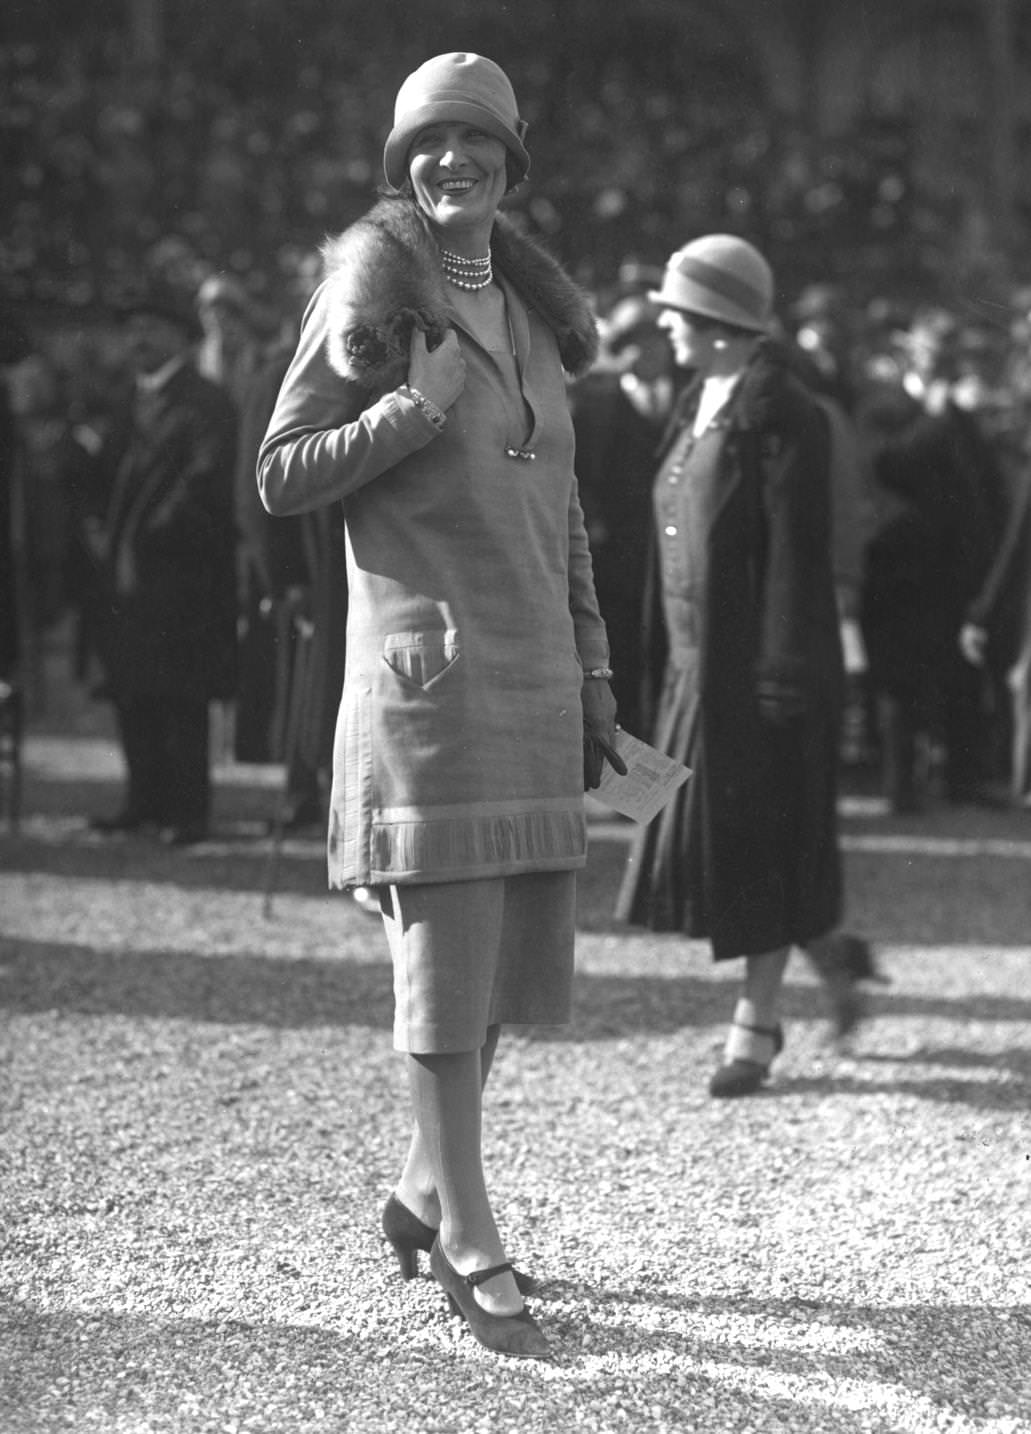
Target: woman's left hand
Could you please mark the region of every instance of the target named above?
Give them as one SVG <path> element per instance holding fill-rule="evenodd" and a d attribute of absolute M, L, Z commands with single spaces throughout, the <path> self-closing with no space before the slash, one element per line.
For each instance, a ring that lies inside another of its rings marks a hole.
<path fill-rule="evenodd" d="M 617 704 L 608 681 L 601 678 L 588 678 L 583 681 L 581 690 L 584 734 L 584 790 L 594 790 L 600 785 L 604 761 L 608 762 L 619 775 L 626 775 L 626 767 L 615 748 Z"/>

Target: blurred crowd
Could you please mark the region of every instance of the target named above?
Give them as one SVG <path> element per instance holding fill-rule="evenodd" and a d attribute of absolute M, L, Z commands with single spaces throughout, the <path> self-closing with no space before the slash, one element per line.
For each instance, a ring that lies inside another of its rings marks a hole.
<path fill-rule="evenodd" d="M 893 812 L 914 814 L 936 802 L 1028 805 L 1031 785 L 1031 290 L 1014 290 L 1010 303 L 985 314 L 879 298 L 861 308 L 849 304 L 843 290 L 823 283 L 806 287 L 781 315 L 772 339 L 820 401 L 830 425 L 833 559 L 849 690 L 841 741 L 841 761 L 874 781 Z M 676 377 L 656 335 L 654 311 L 643 297 L 622 295 L 603 312 L 606 359 L 574 392 L 579 476 L 626 725 L 647 728 L 639 601 L 648 565 L 654 454 Z M 652 410 L 641 399 L 643 389 L 654 396 Z"/>
<path fill-rule="evenodd" d="M 138 333 L 134 354 L 131 317 L 147 311 L 179 333 L 151 364 L 159 375 L 185 364 L 203 387 L 190 401 L 226 432 L 220 447 L 179 453 L 221 496 L 205 513 L 158 514 L 165 544 L 132 550 L 132 564 L 162 563 L 197 587 L 200 549 L 234 576 L 223 616 L 229 642 L 214 672 L 193 662 L 206 619 L 184 633 L 181 673 L 190 670 L 195 702 L 229 704 L 238 761 L 284 761 L 291 767 L 289 824 L 319 821 L 343 656 L 342 524 L 332 510 L 275 522 L 263 513 L 254 482 L 254 458 L 318 270 L 316 257 L 302 254 L 294 266 L 291 317 L 277 320 L 234 276 L 213 271 L 186 292 L 176 265 L 98 326 L 36 333 L 8 313 L 3 317 L 2 467 L 5 609 L 1 678 L 22 691 L 30 709 L 46 706 L 42 656 L 51 632 L 71 627 L 73 678 L 99 701 L 123 698 L 126 664 L 111 663 L 110 583 L 127 593 L 143 579 L 118 556 L 118 543 L 139 519 L 119 505 L 129 449 L 145 464 L 127 434 L 145 432 Z M 841 743 L 842 763 L 870 775 L 894 811 L 915 813 L 937 802 L 1028 801 L 1031 782 L 1031 292 L 1014 292 L 1009 308 L 971 316 L 938 306 L 906 309 L 886 297 L 858 309 L 834 285 L 810 285 L 782 315 L 774 337 L 824 404 L 833 435 L 834 563 L 850 689 Z M 641 602 L 650 555 L 655 455 L 680 382 L 648 295 L 657 275 L 628 261 L 615 283 L 595 296 L 603 338 L 602 361 L 570 391 L 577 433 L 577 469 L 604 617 L 609 625 L 622 725 L 647 737 L 646 676 L 640 669 Z M 206 832 L 207 807 L 202 798 L 189 819 L 171 825 L 178 840 L 194 840 Z M 141 649 L 158 609 L 137 604 Z"/>
<path fill-rule="evenodd" d="M 372 12 L 349 16 L 347 54 L 340 54 L 338 13 L 258 7 L 245 27 L 214 7 L 170 7 L 168 47 L 176 59 L 151 68 L 132 64 L 122 16 L 73 23 L 56 52 L 46 41 L 0 43 L 0 135 L 6 151 L 0 189 L 4 220 L 0 275 L 4 293 L 18 302 L 96 313 L 157 246 L 195 282 L 211 267 L 234 274 L 254 297 L 278 309 L 301 253 L 363 213 L 379 174 L 379 153 L 395 82 L 425 51 L 424 20 L 382 35 L 386 19 Z M 535 231 L 557 238 L 566 263 L 587 283 L 607 282 L 628 249 L 661 263 L 688 224 L 749 232 L 763 238 L 781 275 L 794 279 L 798 252 L 823 272 L 912 268 L 933 272 L 950 246 L 946 219 L 914 194 L 904 128 L 871 122 L 833 147 L 824 147 L 768 111 L 731 59 L 718 50 L 696 56 L 697 71 L 685 89 L 676 49 L 653 17 L 652 26 L 635 28 L 630 45 L 577 36 L 575 69 L 550 43 L 531 46 L 515 24 L 507 47 L 533 140 L 534 171 L 511 206 Z"/>

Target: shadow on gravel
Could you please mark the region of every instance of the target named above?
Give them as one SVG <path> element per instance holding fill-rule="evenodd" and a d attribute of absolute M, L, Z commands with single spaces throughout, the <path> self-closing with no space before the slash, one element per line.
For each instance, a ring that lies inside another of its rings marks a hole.
<path fill-rule="evenodd" d="M 108 952 L 84 947 L 18 941 L 0 944 L 3 977 L 0 981 L 0 1008 L 25 1013 L 56 1010 L 66 1014 L 101 1015 L 111 1013 L 139 1018 L 169 1018 L 286 1028 L 357 1025 L 390 1031 L 394 1017 L 390 963 L 375 964 L 305 960 L 278 961 L 244 954 L 213 957 L 192 956 L 181 952 L 159 953 Z"/>
<path fill-rule="evenodd" d="M 884 1403 L 900 1396 L 924 1401 L 947 1419 L 961 1409 L 965 1419 L 1021 1418 L 1028 1394 L 1029 1311 L 976 1305 L 878 1307 L 797 1300 L 702 1299 L 554 1286 L 575 1308 L 574 1320 L 550 1322 L 553 1334 L 572 1343 L 590 1330 L 590 1392 L 562 1378 L 582 1363 L 579 1351 L 556 1349 L 554 1377 L 531 1384 L 536 1420 L 568 1418 L 575 1406 L 626 1422 L 626 1398 L 649 1413 L 649 1427 L 764 1428 L 767 1405 L 771 1426 L 860 1432 L 888 1414 Z M 243 1320 L 170 1320 L 95 1312 L 42 1312 L 15 1302 L 1 1320 L 13 1358 L 2 1399 L 31 1428 L 71 1428 L 79 1416 L 93 1429 L 98 1412 L 113 1427 L 146 1427 L 195 1417 L 198 1428 L 235 1428 L 240 1410 L 248 1409 L 248 1429 L 294 1428 L 309 1417 L 334 1428 L 374 1429 L 377 1407 L 386 1428 L 456 1429 L 448 1412 L 489 1400 L 493 1428 L 527 1428 L 528 1370 L 516 1364 L 432 1342 L 408 1347 L 403 1338 L 369 1341 L 328 1328 Z M 843 1352 L 828 1352 L 821 1331 L 846 1343 Z M 841 1384 L 849 1390 L 849 1407 L 828 1396 Z M 674 1314 L 681 1329 L 662 1328 L 662 1307 Z M 691 1416 L 707 1405 L 708 1422 L 698 1426 Z M 756 1375 L 771 1386 L 766 1394 L 755 1387 Z M 707 1336 L 707 1317 L 723 1327 Z"/>
<path fill-rule="evenodd" d="M 232 840 L 215 840 L 187 850 L 169 851 L 152 838 L 104 839 L 78 831 L 61 842 L 39 840 L 29 836 L 0 838 L 0 871 L 35 872 L 97 881 L 140 881 L 228 891 L 261 891 L 264 885 L 271 843 L 265 835 L 232 836 Z M 275 885 L 275 894 L 324 895 L 327 889 L 325 849 L 321 842 L 286 843 L 278 858 Z"/>
<path fill-rule="evenodd" d="M 923 1046 L 916 1050 L 908 1053 L 902 1058 L 906 1063 L 940 1065 L 964 1068 L 1008 1069 L 1031 1080 L 1031 1044 L 1020 1047 L 1014 1047 L 1001 1051 L 995 1050 L 989 1053 L 956 1046 L 942 1047 Z M 870 1061 L 883 1060 L 898 1061 L 900 1058 L 871 1055 L 863 1058 Z"/>
<path fill-rule="evenodd" d="M 846 864 L 848 925 L 877 943 L 946 946 L 965 945 L 1027 948 L 1031 928 L 1024 866 L 1016 877 L 1013 864 L 988 857 L 955 859 L 888 853 L 850 854 Z M 262 892 L 269 877 L 270 838 L 256 828 L 226 822 L 209 842 L 190 849 L 169 851 L 152 838 L 102 839 L 81 827 L 50 839 L 25 829 L 18 838 L 0 832 L 0 870 L 102 881 L 140 881 L 232 892 Z M 587 934 L 646 935 L 642 928 L 630 928 L 615 920 L 614 911 L 626 864 L 627 840 L 595 832 L 590 835 L 588 865 L 578 876 L 578 929 Z M 285 842 L 275 870 L 274 893 L 321 897 L 328 892 L 323 838 L 313 833 Z"/>
<path fill-rule="evenodd" d="M 725 982 L 698 978 L 609 977 L 578 974 L 575 994 L 573 1023 L 569 1029 L 540 1028 L 536 1033 L 541 1040 L 578 1041 L 632 1036 L 636 1033 L 671 1034 L 681 1029 L 714 1023 L 723 1026 L 728 1016 L 728 989 Z M 973 1020 L 1031 1025 L 1031 1001 L 1014 997 L 965 995 L 955 998 L 887 995 L 867 996 L 867 1009 L 870 1019 L 937 1018 L 961 1022 Z M 787 980 L 780 1009 L 785 1022 L 823 1019 L 825 1012 L 819 989 Z M 902 1055 L 885 1059 L 933 1059 L 927 1056 Z"/>
<path fill-rule="evenodd" d="M 592 1356 L 621 1358 L 629 1341 L 636 1356 L 653 1353 L 659 1369 L 674 1355 L 688 1366 L 699 1359 L 813 1380 L 811 1398 L 799 1401 L 813 1410 L 823 1403 L 828 1381 L 848 1383 L 859 1394 L 865 1380 L 882 1389 L 894 1385 L 939 1407 L 943 1413 L 960 1407 L 968 1419 L 1023 1415 L 1031 1392 L 1031 1306 L 981 1306 L 970 1304 L 877 1306 L 818 1301 L 800 1298 L 755 1300 L 735 1296 L 686 1299 L 680 1294 L 663 1295 L 649 1288 L 646 1293 L 591 1290 L 587 1296 L 586 1324 L 590 1327 Z M 661 1314 L 644 1328 L 626 1319 L 625 1309 L 642 1305 L 668 1308 L 699 1323 L 699 1335 L 670 1334 L 661 1328 Z M 736 1344 L 732 1335 L 718 1340 L 704 1338 L 704 1318 L 754 1322 L 761 1335 Z M 863 1421 L 853 1426 L 840 1405 L 833 1410 L 833 1430 L 870 1429 L 869 1416 L 877 1407 L 873 1402 L 859 1404 L 855 1414 Z M 830 1352 L 814 1334 L 826 1330 L 829 1343 L 846 1344 L 841 1353 Z M 569 1286 L 568 1299 L 584 1299 L 583 1287 Z M 549 1282 L 549 1288 L 563 1294 L 561 1281 Z"/>
<path fill-rule="evenodd" d="M 775 1099 L 781 1096 L 815 1095 L 856 1096 L 866 1098 L 885 1095 L 897 1098 L 914 1097 L 928 1102 L 983 1111 L 1023 1110 L 1027 1107 L 1031 1086 L 1022 1082 L 977 1081 L 943 1075 L 921 1079 L 896 1078 L 886 1081 L 856 1079 L 836 1072 L 833 1076 L 819 1077 L 778 1078 L 776 1085 L 763 1092 L 765 1098 Z"/>
<path fill-rule="evenodd" d="M 1 1386 L 4 1403 L 25 1422 L 6 1428 L 74 1429 L 77 1414 L 97 1428 L 91 1417 L 101 1411 L 114 1427 L 149 1428 L 155 1416 L 160 1421 L 196 1418 L 196 1428 L 236 1428 L 228 1413 L 239 1402 L 241 1381 L 252 1396 L 260 1391 L 287 1417 L 295 1412 L 289 1405 L 305 1397 L 320 1404 L 353 1358 L 353 1343 L 330 1330 L 235 1321 L 186 1319 L 162 1321 L 154 1317 L 90 1312 L 44 1312 L 14 1302 L 0 1320 L 10 1350 L 19 1352 Z M 289 1371 L 292 1398 L 282 1406 L 283 1378 Z M 220 1405 L 226 1409 L 226 1423 L 208 1422 Z M 271 1428 L 248 1421 L 248 1428 Z"/>
<path fill-rule="evenodd" d="M 845 861 L 847 924 L 876 943 L 934 945 L 991 945 L 1026 948 L 1031 940 L 1031 909 L 1027 893 L 1031 883 L 1028 864 L 999 861 L 989 855 L 955 858 L 891 852 L 847 853 Z M 583 931 L 617 933 L 627 930 L 613 916 L 626 865 L 627 843 L 613 838 L 591 838 L 588 867 L 578 878 L 580 926 Z"/>
<path fill-rule="evenodd" d="M 0 1008 L 25 1013 L 56 1010 L 87 1015 L 114 1013 L 126 1016 L 265 1025 L 272 1028 L 301 1028 L 311 1026 L 360 1026 L 389 1031 L 392 1025 L 392 973 L 385 951 L 381 962 L 294 958 L 283 960 L 241 952 L 208 957 L 184 953 L 115 951 L 18 939 L 0 941 Z M 573 1020 L 568 1027 L 533 1027 L 529 1033 L 534 1040 L 578 1044 L 724 1024 L 727 1016 L 727 983 L 694 976 L 674 977 L 594 975 L 582 972 L 576 978 Z M 1031 1023 L 1031 1001 L 989 996 L 965 996 L 959 999 L 877 996 L 870 998 L 870 1013 L 879 1017 L 914 1016 Z M 820 1018 L 824 1014 L 818 989 L 789 981 L 784 990 L 783 1015 L 787 1021 Z"/>

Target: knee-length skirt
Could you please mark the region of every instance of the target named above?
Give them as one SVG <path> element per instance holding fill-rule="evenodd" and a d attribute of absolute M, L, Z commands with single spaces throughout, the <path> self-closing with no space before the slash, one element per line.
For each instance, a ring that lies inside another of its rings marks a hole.
<path fill-rule="evenodd" d="M 561 1025 L 570 1019 L 576 906 L 575 871 L 545 871 L 479 880 L 390 886 L 381 890 L 381 906 L 393 966 L 395 1003 L 394 1047 L 411 1054 L 436 1054 L 480 1049 L 490 1025 Z"/>

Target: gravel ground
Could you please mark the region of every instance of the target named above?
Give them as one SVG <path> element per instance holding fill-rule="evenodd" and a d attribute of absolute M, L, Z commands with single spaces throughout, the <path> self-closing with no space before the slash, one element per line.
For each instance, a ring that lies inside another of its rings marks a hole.
<path fill-rule="evenodd" d="M 845 824 L 852 925 L 873 935 L 891 984 L 871 992 L 869 1019 L 846 1051 L 831 1047 L 816 985 L 800 959 L 788 973 L 785 1050 L 763 1095 L 716 1104 L 704 1094 L 733 996 L 731 972 L 714 969 L 703 946 L 616 929 L 608 916 L 625 851 L 625 827 L 594 817 L 591 864 L 581 884 L 577 1012 L 571 1028 L 506 1038 L 487 1097 L 486 1154 L 501 1221 L 513 1256 L 543 1282 L 533 1306 L 555 1347 L 552 1362 L 528 1365 L 492 1356 L 473 1342 L 428 1276 L 402 1285 L 377 1230 L 408 1134 L 402 1064 L 390 1048 L 391 983 L 378 925 L 345 898 L 325 895 L 320 841 L 288 842 L 270 919 L 261 912 L 267 850 L 254 822 L 271 807 L 268 780 L 221 772 L 218 840 L 187 853 L 89 837 L 80 814 L 114 806 L 110 752 L 100 743 L 30 743 L 29 815 L 19 837 L 0 836 L 0 995 L 3 1083 L 0 1429 L 6 1434 L 258 1434 L 523 1431 L 1031 1431 L 1031 815 L 941 812 L 909 827 L 856 807 Z"/>

